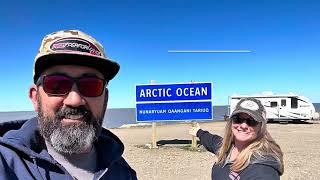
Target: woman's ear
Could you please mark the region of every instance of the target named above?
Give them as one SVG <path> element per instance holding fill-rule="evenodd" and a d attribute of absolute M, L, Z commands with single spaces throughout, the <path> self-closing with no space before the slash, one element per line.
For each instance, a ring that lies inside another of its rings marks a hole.
<path fill-rule="evenodd" d="M 36 112 L 38 111 L 38 105 L 37 96 L 39 95 L 38 92 L 38 87 L 36 85 L 32 85 L 29 90 L 29 97 L 33 105 L 35 113 Z"/>

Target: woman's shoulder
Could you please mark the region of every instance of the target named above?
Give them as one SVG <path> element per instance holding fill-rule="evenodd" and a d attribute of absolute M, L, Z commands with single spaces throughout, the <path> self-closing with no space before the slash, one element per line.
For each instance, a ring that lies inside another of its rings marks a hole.
<path fill-rule="evenodd" d="M 278 165 L 274 164 L 262 163 L 256 163 L 254 164 L 250 164 L 241 174 L 241 178 L 253 180 L 253 179 L 264 180 L 279 180 L 280 178 L 280 174 Z"/>

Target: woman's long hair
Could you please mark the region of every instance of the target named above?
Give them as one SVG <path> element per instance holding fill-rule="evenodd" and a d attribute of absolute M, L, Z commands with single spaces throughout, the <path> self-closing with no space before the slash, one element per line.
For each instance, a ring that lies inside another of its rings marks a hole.
<path fill-rule="evenodd" d="M 249 165 L 250 161 L 255 162 L 253 161 L 260 162 L 266 160 L 275 160 L 279 163 L 280 169 L 279 168 L 281 176 L 284 171 L 283 158 L 283 154 L 280 147 L 270 135 L 266 128 L 266 122 L 262 122 L 261 127 L 257 135 L 256 139 L 251 142 L 246 148 L 242 150 L 235 161 L 231 166 L 231 170 L 235 172 L 239 172 L 246 168 Z M 234 142 L 234 136 L 232 132 L 232 121 L 233 120 L 229 119 L 226 125 L 224 137 L 222 145 L 218 153 L 217 160 L 217 164 L 224 164 L 226 160 L 228 153 L 230 153 L 231 148 Z"/>

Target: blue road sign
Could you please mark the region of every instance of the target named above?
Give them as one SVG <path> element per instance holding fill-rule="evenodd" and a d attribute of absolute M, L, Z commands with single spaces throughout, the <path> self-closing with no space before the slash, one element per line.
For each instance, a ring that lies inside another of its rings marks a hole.
<path fill-rule="evenodd" d="M 213 102 L 210 101 L 206 102 L 187 102 L 165 103 L 151 103 L 137 104 L 136 109 L 137 120 L 140 122 L 159 120 L 168 121 L 192 120 L 201 120 L 212 119 L 212 103 Z"/>
<path fill-rule="evenodd" d="M 212 83 L 191 83 L 187 84 L 165 84 L 143 85 L 137 85 L 136 88 L 136 102 L 157 101 L 166 101 L 189 100 L 211 100 L 211 94 L 212 90 L 211 89 Z"/>
<path fill-rule="evenodd" d="M 138 122 L 157 121 L 174 121 L 197 120 L 212 120 L 212 83 L 190 83 L 186 84 L 165 84 L 143 85 L 136 85 L 136 119 Z"/>

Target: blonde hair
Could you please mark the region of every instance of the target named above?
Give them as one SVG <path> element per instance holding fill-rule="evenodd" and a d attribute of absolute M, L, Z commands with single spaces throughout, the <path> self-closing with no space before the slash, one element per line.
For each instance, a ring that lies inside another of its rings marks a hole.
<path fill-rule="evenodd" d="M 262 122 L 261 127 L 257 135 L 256 139 L 251 142 L 246 148 L 242 150 L 235 161 L 231 166 L 231 170 L 235 172 L 239 172 L 246 168 L 249 164 L 253 157 L 255 157 L 255 162 L 260 162 L 264 160 L 270 160 L 271 157 L 278 162 L 280 167 L 280 174 L 282 175 L 284 171 L 283 159 L 283 155 L 282 151 L 280 147 L 270 135 L 266 128 L 266 122 Z M 232 127 L 232 121 L 230 118 L 226 124 L 224 138 L 220 149 L 217 155 L 217 163 L 220 164 L 226 163 L 225 162 L 228 154 L 234 142 L 234 136 L 231 129 Z"/>

